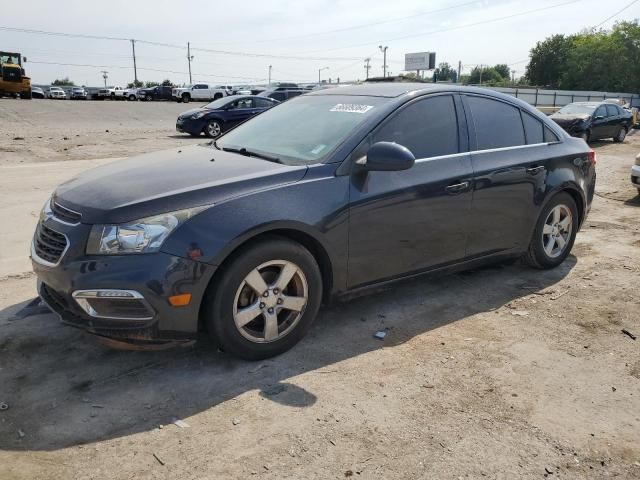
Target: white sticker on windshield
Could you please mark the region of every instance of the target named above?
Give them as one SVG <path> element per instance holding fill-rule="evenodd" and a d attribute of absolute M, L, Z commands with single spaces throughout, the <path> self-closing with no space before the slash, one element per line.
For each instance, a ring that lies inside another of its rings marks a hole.
<path fill-rule="evenodd" d="M 356 104 L 337 104 L 329 110 L 332 112 L 337 112 L 358 113 L 363 114 L 375 107 L 370 105 Z"/>
<path fill-rule="evenodd" d="M 326 145 L 322 144 L 320 145 L 319 145 L 315 148 L 311 150 L 311 153 L 315 155 L 319 154 L 320 152 L 326 148 Z"/>

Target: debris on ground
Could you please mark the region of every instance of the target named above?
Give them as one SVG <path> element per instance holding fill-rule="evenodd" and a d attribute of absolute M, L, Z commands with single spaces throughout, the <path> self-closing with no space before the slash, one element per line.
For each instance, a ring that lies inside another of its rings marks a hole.
<path fill-rule="evenodd" d="M 92 404 L 91 407 L 94 408 L 104 408 L 104 406 L 100 404 Z"/>
<path fill-rule="evenodd" d="M 529 311 L 523 310 L 515 310 L 511 312 L 512 315 L 517 316 L 527 316 L 531 313 Z"/>
<path fill-rule="evenodd" d="M 175 417 L 172 421 L 172 423 L 181 428 L 189 428 L 190 426 L 188 423 L 180 419 L 176 418 Z"/>
<path fill-rule="evenodd" d="M 550 297 L 552 301 L 553 300 L 556 300 L 560 298 L 570 292 L 568 291 L 570 290 L 566 290 Z"/>
<path fill-rule="evenodd" d="M 240 420 L 236 418 L 233 418 L 232 421 L 232 423 L 234 426 L 239 424 L 240 422 Z"/>
<path fill-rule="evenodd" d="M 265 364 L 260 364 L 247 372 L 251 373 L 255 373 L 263 368 L 267 367 L 269 365 Z"/>
<path fill-rule="evenodd" d="M 20 438 L 23 438 L 25 435 L 24 431 L 23 431 L 20 429 L 19 428 L 17 432 Z"/>
<path fill-rule="evenodd" d="M 375 338 L 379 340 L 384 340 L 387 334 L 387 332 L 383 330 L 381 330 L 376 332 L 375 331 L 374 338 Z"/>
<path fill-rule="evenodd" d="M 626 329 L 622 329 L 621 332 L 626 335 L 630 337 L 632 340 L 636 340 L 637 336 L 632 333 L 628 330 Z"/>
<path fill-rule="evenodd" d="M 8 410 L 9 406 L 8 404 L 4 402 L 0 402 L 0 411 L 3 411 Z"/>
<path fill-rule="evenodd" d="M 155 453 L 153 453 L 153 457 L 157 460 L 160 465 L 164 466 L 165 464 L 165 462 Z"/>

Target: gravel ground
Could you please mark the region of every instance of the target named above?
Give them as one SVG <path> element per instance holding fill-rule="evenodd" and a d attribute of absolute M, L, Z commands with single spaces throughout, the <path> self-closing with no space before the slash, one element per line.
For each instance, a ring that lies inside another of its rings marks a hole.
<path fill-rule="evenodd" d="M 593 208 L 568 260 L 556 270 L 540 272 L 520 265 L 500 265 L 446 277 L 406 281 L 376 293 L 323 309 L 308 337 L 289 353 L 261 363 L 242 362 L 215 351 L 205 340 L 190 348 L 160 352 L 122 352 L 108 349 L 80 331 L 61 326 L 51 313 L 25 308 L 35 294 L 33 275 L 28 271 L 27 248 L 38 209 L 55 184 L 110 157 L 118 157 L 195 141 L 172 131 L 175 115 L 187 107 L 169 103 L 66 102 L 1 100 L 0 105 L 0 216 L 3 245 L 0 280 L 0 400 L 9 406 L 0 412 L 0 479 L 307 478 L 610 478 L 640 478 L 640 342 L 622 333 L 623 328 L 640 336 L 638 281 L 640 270 L 640 200 L 629 183 L 629 171 L 640 146 L 640 135 L 631 135 L 625 144 L 598 143 L 598 186 Z M 373 339 L 374 331 L 389 329 L 385 341 Z M 172 421 L 180 418 L 189 426 L 182 428 Z"/>

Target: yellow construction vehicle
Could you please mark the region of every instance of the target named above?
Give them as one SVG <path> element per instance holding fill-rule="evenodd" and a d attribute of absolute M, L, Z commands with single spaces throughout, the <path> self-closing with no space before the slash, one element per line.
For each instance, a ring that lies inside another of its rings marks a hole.
<path fill-rule="evenodd" d="M 22 56 L 18 53 L 0 51 L 0 97 L 6 95 L 15 97 L 19 96 L 24 99 L 32 99 L 31 82 L 30 77 L 26 76 L 25 71 L 22 65 L 23 60 Z"/>

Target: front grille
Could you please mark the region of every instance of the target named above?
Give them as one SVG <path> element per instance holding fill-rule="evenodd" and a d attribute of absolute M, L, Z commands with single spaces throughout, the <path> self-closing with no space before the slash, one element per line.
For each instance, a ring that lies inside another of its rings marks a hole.
<path fill-rule="evenodd" d="M 34 246 L 35 254 L 41 259 L 53 264 L 58 264 L 68 245 L 67 240 L 65 236 L 51 229 L 41 223 L 37 226 L 34 241 Z"/>
<path fill-rule="evenodd" d="M 71 210 L 61 205 L 54 201 L 51 201 L 51 210 L 55 217 L 62 221 L 73 225 L 77 225 L 81 219 L 81 214 Z"/>

